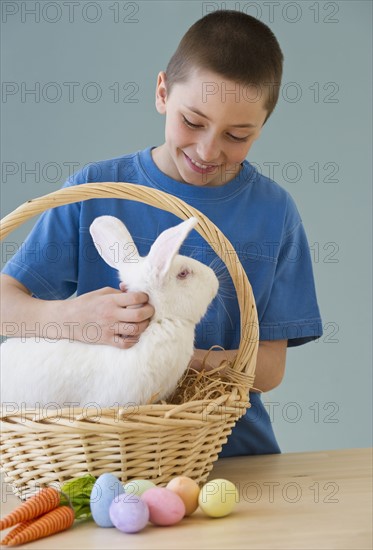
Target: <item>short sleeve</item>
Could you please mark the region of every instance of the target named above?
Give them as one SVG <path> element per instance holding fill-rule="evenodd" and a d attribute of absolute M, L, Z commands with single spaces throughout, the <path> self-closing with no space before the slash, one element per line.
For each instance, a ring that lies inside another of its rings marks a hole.
<path fill-rule="evenodd" d="M 288 339 L 288 347 L 297 346 L 316 339 L 322 335 L 322 322 L 317 301 L 312 263 L 308 242 L 304 227 L 294 202 L 289 195 L 288 200 L 288 212 L 282 242 L 279 250 L 274 278 L 270 296 L 265 310 L 260 321 L 260 340 L 275 340 Z"/>
<path fill-rule="evenodd" d="M 64 299 L 73 295 L 77 287 L 79 222 L 80 203 L 74 203 L 47 210 L 40 216 L 30 233 L 14 255 L 5 265 L 2 272 L 13 277 L 23 284 L 36 297 L 42 299 Z M 67 181 L 63 187 L 71 186 L 72 182 Z"/>

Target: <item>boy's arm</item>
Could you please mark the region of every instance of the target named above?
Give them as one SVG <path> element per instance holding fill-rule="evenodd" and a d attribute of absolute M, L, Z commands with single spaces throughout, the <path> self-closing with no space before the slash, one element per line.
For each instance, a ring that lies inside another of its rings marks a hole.
<path fill-rule="evenodd" d="M 0 277 L 1 289 L 1 307 L 0 311 L 1 329 L 1 335 L 11 337 L 28 337 L 37 336 L 53 339 L 70 339 L 95 344 L 107 344 L 122 348 L 129 348 L 137 342 L 140 334 L 145 330 L 154 311 L 153 307 L 147 303 L 148 297 L 145 293 L 131 293 L 107 287 L 87 293 L 77 297 L 66 300 L 45 300 L 34 298 L 26 287 L 14 278 L 2 273 Z"/>
<path fill-rule="evenodd" d="M 41 300 L 33 297 L 26 287 L 10 276 L 1 273 L 0 279 L 1 283 L 1 332 L 2 336 L 21 337 L 39 336 L 50 338 L 69 338 L 86 342 L 90 335 L 83 328 L 95 323 L 101 332 L 101 337 L 98 341 L 96 330 L 89 343 L 104 343 L 123 348 L 131 347 L 137 340 L 140 334 L 147 327 L 154 310 L 149 304 L 143 302 L 148 298 L 140 293 L 126 293 L 116 289 L 106 288 L 91 292 L 69 300 Z M 254 385 L 256 389 L 266 393 L 281 383 L 285 369 L 287 340 L 260 341 L 259 345 Z M 238 350 L 212 351 L 207 355 L 206 368 L 216 368 L 224 359 L 233 360 Z M 191 365 L 194 369 L 200 369 L 207 350 L 196 350 Z M 111 327 L 117 323 L 120 318 L 122 336 L 128 329 L 130 337 L 124 339 L 116 337 Z"/>
<path fill-rule="evenodd" d="M 255 379 L 254 382 L 255 391 L 267 392 L 278 386 L 281 382 L 284 376 L 286 360 L 287 340 L 276 340 L 272 341 L 260 341 L 258 350 Z M 226 351 L 212 351 L 208 354 L 206 362 L 207 368 L 216 368 L 224 359 L 233 360 L 237 354 L 237 350 L 228 350 Z M 200 370 L 203 359 L 206 355 L 208 351 L 196 349 L 190 367 Z"/>

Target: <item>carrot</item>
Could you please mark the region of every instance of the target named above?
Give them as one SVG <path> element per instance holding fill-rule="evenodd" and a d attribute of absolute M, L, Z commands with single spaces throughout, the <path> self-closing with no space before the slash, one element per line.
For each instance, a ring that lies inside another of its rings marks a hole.
<path fill-rule="evenodd" d="M 7 545 L 10 541 L 13 538 L 21 532 L 30 525 L 33 521 L 34 520 L 29 520 L 20 523 L 15 527 L 6 535 L 4 539 L 0 541 L 1 546 L 2 545 Z"/>
<path fill-rule="evenodd" d="M 74 510 L 68 506 L 59 506 L 31 522 L 27 527 L 13 537 L 11 539 L 7 544 L 9 546 L 13 546 L 22 544 L 43 538 L 67 529 L 73 525 L 75 518 Z"/>
<path fill-rule="evenodd" d="M 0 530 L 8 528 L 16 524 L 30 519 L 34 519 L 39 516 L 59 506 L 60 502 L 60 494 L 54 487 L 48 487 L 42 489 L 38 494 L 34 495 L 2 519 L 0 521 Z"/>

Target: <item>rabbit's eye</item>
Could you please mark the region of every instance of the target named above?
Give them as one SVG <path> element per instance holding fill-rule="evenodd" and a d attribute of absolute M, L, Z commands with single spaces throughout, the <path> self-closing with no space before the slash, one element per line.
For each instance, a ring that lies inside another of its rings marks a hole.
<path fill-rule="evenodd" d="M 191 272 L 187 269 L 184 269 L 178 273 L 177 278 L 180 279 L 185 279 L 190 273 Z"/>

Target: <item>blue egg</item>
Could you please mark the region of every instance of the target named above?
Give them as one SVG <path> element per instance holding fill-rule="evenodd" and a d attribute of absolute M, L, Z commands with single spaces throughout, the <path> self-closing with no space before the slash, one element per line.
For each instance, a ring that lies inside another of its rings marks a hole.
<path fill-rule="evenodd" d="M 114 527 L 114 526 L 110 518 L 109 510 L 110 506 L 114 499 L 118 499 L 120 495 L 124 493 L 124 490 L 122 484 L 117 477 L 109 473 L 104 473 L 96 481 L 93 487 L 90 498 L 90 507 L 93 519 L 99 527 Z"/>

